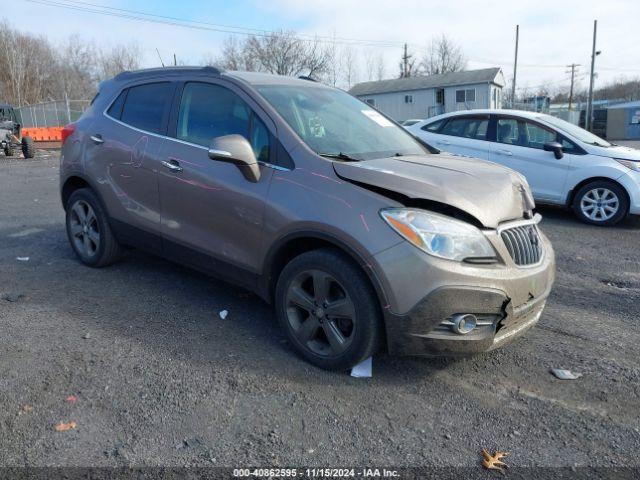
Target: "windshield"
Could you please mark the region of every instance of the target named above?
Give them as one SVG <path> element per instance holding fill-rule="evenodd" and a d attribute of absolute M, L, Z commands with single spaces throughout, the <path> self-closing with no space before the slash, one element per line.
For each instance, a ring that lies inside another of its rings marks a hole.
<path fill-rule="evenodd" d="M 573 124 L 559 118 L 548 115 L 542 115 L 541 119 L 570 135 L 576 139 L 587 144 L 605 147 L 611 147 L 612 144 L 601 138 Z"/>
<path fill-rule="evenodd" d="M 422 155 L 429 153 L 403 129 L 392 122 L 371 107 L 343 91 L 313 86 L 267 85 L 257 87 L 257 89 L 307 145 L 318 154 L 344 160 L 364 160 L 399 155 Z"/>

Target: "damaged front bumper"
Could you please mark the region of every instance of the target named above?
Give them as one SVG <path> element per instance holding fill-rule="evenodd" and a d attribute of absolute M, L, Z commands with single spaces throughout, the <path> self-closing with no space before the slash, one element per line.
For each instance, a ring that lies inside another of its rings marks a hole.
<path fill-rule="evenodd" d="M 408 244 L 400 244 L 374 256 L 374 267 L 380 267 L 383 283 L 389 304 L 384 312 L 388 351 L 395 355 L 466 356 L 495 349 L 517 338 L 538 322 L 543 311 L 555 277 L 555 259 L 552 247 L 544 235 L 539 233 L 545 250 L 541 261 L 531 266 L 522 267 L 515 265 L 499 235 L 489 237 L 502 261 L 492 265 L 473 265 L 434 258 Z M 453 324 L 464 314 L 474 319 L 475 327 L 467 333 L 462 333 Z"/>
<path fill-rule="evenodd" d="M 387 320 L 387 335 L 390 351 L 395 355 L 466 356 L 492 350 L 515 339 L 537 323 L 543 311 L 549 291 L 515 308 L 505 292 L 490 289 L 467 287 L 443 287 L 427 296 L 409 315 L 399 316 L 391 314 Z M 470 333 L 462 334 L 454 333 L 452 319 L 463 312 L 472 315 L 477 319 L 477 325 Z"/>

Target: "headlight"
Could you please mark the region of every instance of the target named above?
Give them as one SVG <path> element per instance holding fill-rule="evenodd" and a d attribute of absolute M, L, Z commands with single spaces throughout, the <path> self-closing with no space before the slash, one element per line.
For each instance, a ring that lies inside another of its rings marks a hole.
<path fill-rule="evenodd" d="M 640 172 L 640 161 L 629 160 L 623 159 L 614 158 L 617 162 L 621 164 L 634 171 Z"/>
<path fill-rule="evenodd" d="M 419 209 L 401 208 L 399 209 L 385 209 L 380 212 L 383 219 L 400 235 L 420 249 L 431 255 L 442 258 L 460 261 L 471 258 L 494 258 L 496 254 L 490 243 L 479 229 L 467 223 L 442 215 Z"/>

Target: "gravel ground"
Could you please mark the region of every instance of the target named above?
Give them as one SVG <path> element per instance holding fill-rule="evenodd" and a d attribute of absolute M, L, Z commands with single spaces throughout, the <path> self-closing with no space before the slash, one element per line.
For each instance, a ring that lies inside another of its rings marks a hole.
<path fill-rule="evenodd" d="M 556 247 L 558 266 L 557 283 L 539 325 L 515 343 L 492 353 L 460 361 L 381 356 L 375 357 L 373 379 L 359 379 L 318 370 L 296 357 L 275 324 L 273 311 L 252 294 L 140 252 L 131 251 L 122 262 L 101 271 L 84 267 L 75 258 L 67 243 L 58 193 L 58 158 L 51 152 L 30 160 L 0 158 L 0 296 L 0 406 L 0 466 L 301 466 L 387 465 L 392 466 L 479 466 L 480 448 L 507 450 L 509 466 L 640 466 L 640 383 L 639 348 L 640 257 L 638 253 L 640 221 L 632 218 L 615 228 L 605 229 L 583 225 L 561 209 L 543 209 L 543 227 Z M 559 381 L 548 372 L 554 366 L 583 374 L 577 381 Z M 56 423 L 76 421 L 76 429 L 65 432 L 54 431 Z M 230 311 L 225 321 L 217 315 L 223 309 Z"/>

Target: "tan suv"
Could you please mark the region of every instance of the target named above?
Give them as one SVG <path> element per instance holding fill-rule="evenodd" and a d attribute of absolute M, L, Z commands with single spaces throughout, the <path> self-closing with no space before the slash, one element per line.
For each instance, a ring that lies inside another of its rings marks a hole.
<path fill-rule="evenodd" d="M 69 241 L 82 263 L 99 268 L 118 260 L 123 245 L 141 248 L 251 289 L 272 304 L 292 346 L 311 363 L 326 369 L 348 369 L 385 346 L 392 354 L 457 355 L 489 350 L 521 334 L 539 319 L 554 279 L 554 252 L 539 228 L 529 187 L 521 174 L 491 163 L 440 153 L 419 141 L 382 114 L 344 92 L 307 80 L 252 73 L 223 72 L 211 67 L 197 68 L 179 67 L 126 72 L 105 83 L 82 119 L 64 129 L 61 170 L 61 191 Z"/>

